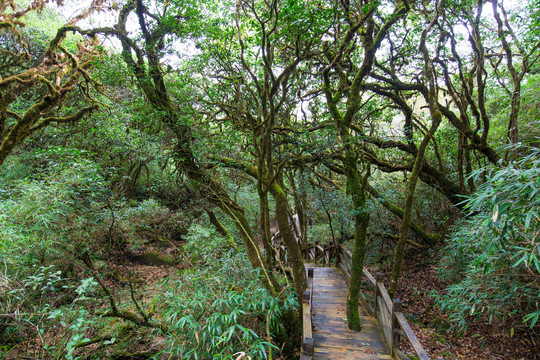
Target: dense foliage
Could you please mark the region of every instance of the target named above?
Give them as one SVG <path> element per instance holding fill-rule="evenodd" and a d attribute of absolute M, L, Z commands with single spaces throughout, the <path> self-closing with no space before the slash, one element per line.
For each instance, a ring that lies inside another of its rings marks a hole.
<path fill-rule="evenodd" d="M 526 323 L 532 328 L 537 323 L 540 313 L 538 302 L 540 288 L 536 280 L 540 274 L 540 254 L 538 244 L 538 237 L 540 230 L 540 204 L 538 194 L 540 190 L 540 154 L 536 148 L 522 155 L 520 159 L 512 162 L 506 167 L 492 167 L 480 169 L 473 174 L 477 179 L 483 176 L 486 180 L 466 202 L 465 206 L 471 215 L 456 225 L 443 250 L 444 256 L 443 260 L 444 266 L 441 271 L 446 278 L 455 283 L 448 288 L 448 293 L 438 299 L 442 309 L 450 311 L 452 320 L 461 328 L 466 327 L 468 318 L 476 316 L 490 322 L 495 320 L 503 321 L 510 316 L 518 326 L 520 322 Z"/>
<path fill-rule="evenodd" d="M 112 358 L 251 359 L 293 358 L 299 352 L 299 301 L 307 284 L 301 249 L 307 243 L 341 243 L 353 251 L 347 313 L 349 328 L 361 330 L 358 303 L 364 262 L 390 273 L 390 295 L 398 297 L 402 267 L 437 267 L 448 288 L 432 293 L 441 314 L 462 335 L 469 325 L 495 323 L 532 340 L 539 332 L 540 222 L 539 83 L 540 59 L 538 0 L 507 4 L 499 0 L 384 1 L 339 1 L 245 0 L 231 1 L 145 0 L 93 1 L 87 9 L 72 1 L 0 1 L 0 317 L 0 357 L 54 359 Z M 287 265 L 276 259 L 276 243 L 284 244 L 288 252 Z"/>

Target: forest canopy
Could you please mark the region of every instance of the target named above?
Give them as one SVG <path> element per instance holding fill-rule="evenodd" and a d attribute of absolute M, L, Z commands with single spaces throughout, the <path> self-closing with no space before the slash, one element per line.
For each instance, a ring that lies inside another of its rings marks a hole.
<path fill-rule="evenodd" d="M 359 310 L 364 266 L 383 274 L 391 297 L 402 298 L 415 332 L 428 335 L 432 358 L 524 358 L 538 352 L 540 280 L 540 161 L 540 1 L 505 2 L 498 0 L 280 0 L 194 1 L 96 0 L 84 5 L 76 1 L 30 1 L 0 0 L 0 337 L 0 356 L 8 358 L 68 358 L 291 359 L 299 356 L 302 294 L 308 288 L 304 255 L 309 244 L 340 245 L 352 252 L 346 314 L 348 328 L 362 332 Z M 474 341 L 475 333 L 487 349 L 485 357 L 472 350 L 443 349 L 442 342 Z M 500 334 L 512 346 L 499 350 Z M 278 249 L 286 249 L 286 264 Z"/>

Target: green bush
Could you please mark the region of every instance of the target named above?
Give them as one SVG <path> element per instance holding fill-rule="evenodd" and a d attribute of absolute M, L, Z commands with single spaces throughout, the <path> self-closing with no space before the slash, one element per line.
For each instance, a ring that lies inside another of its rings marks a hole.
<path fill-rule="evenodd" d="M 98 260 L 112 260 L 114 256 L 153 243 L 170 245 L 167 240 L 177 240 L 184 222 L 188 221 L 181 212 L 172 212 L 152 199 L 141 202 L 127 201 L 111 191 L 110 183 L 104 179 L 102 167 L 89 160 L 85 160 L 81 152 L 58 147 L 53 147 L 24 157 L 33 167 L 33 177 L 28 177 L 21 171 L 17 158 L 2 169 L 2 175 L 10 175 L 0 181 L 0 263 L 2 267 L 0 278 L 0 312 L 8 316 L 0 318 L 0 344 L 6 351 L 39 338 L 44 352 L 55 358 L 75 358 L 75 350 L 88 340 L 88 336 L 97 333 L 112 321 L 96 316 L 96 310 L 105 304 L 87 269 L 77 256 L 87 252 L 94 261 L 97 270 L 105 279 L 110 273 L 107 262 Z M 129 303 L 129 293 L 118 288 L 115 295 L 121 304 Z M 36 166 L 43 166 L 37 172 Z"/>
<path fill-rule="evenodd" d="M 278 349 L 270 340 L 281 331 L 281 315 L 286 311 L 291 311 L 296 305 L 292 294 L 283 302 L 270 296 L 257 280 L 257 275 L 253 270 L 242 251 L 222 250 L 218 260 L 212 256 L 207 257 L 206 266 L 200 266 L 186 271 L 181 279 L 165 285 L 165 292 L 155 300 L 164 306 L 162 315 L 171 328 L 172 336 L 167 336 L 170 343 L 166 354 L 184 359 L 234 359 L 238 357 L 233 354 L 242 352 L 254 359 L 269 359 L 269 353 Z M 222 249 L 228 246 L 225 239 L 219 245 L 219 239 L 213 240 L 211 245 L 204 247 L 200 244 L 206 240 L 201 238 L 198 245 L 215 254 L 215 250 L 209 249 L 213 245 Z"/>
<path fill-rule="evenodd" d="M 472 196 L 466 199 L 466 208 L 471 214 L 456 226 L 443 251 L 444 255 L 440 272 L 444 278 L 452 282 L 445 295 L 434 294 L 440 307 L 450 313 L 450 317 L 458 329 L 465 329 L 468 320 L 474 318 L 491 322 L 495 319 L 526 322 L 530 327 L 537 325 L 540 310 L 538 300 L 540 296 L 540 249 L 539 245 L 540 219 L 540 150 L 534 149 L 526 152 L 520 159 L 505 166 L 483 168 L 473 174 L 477 182 L 483 177 L 485 181 Z M 521 150 L 513 148 L 514 154 Z"/>
<path fill-rule="evenodd" d="M 81 209 L 104 191 L 106 184 L 100 177 L 96 165 L 83 160 L 71 164 L 52 173 L 43 180 L 32 180 L 27 178 L 17 181 L 13 181 L 11 187 L 4 189 L 0 201 L 0 257 L 10 264 L 14 264 L 20 261 L 43 262 L 44 257 L 58 249 L 58 245 L 69 237 L 74 225 L 80 222 L 82 216 Z"/>

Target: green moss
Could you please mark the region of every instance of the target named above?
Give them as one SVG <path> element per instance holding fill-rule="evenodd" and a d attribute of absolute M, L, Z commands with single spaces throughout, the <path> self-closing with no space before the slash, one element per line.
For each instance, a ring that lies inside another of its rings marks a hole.
<path fill-rule="evenodd" d="M 434 340 L 440 343 L 445 343 L 448 341 L 445 338 L 438 333 L 434 333 L 433 336 L 433 340 Z"/>
<path fill-rule="evenodd" d="M 176 264 L 177 260 L 170 256 L 164 255 L 154 251 L 150 251 L 142 254 L 133 256 L 133 260 L 140 263 L 144 265 L 152 265 L 157 266 L 162 265 L 166 265 L 170 266 Z"/>

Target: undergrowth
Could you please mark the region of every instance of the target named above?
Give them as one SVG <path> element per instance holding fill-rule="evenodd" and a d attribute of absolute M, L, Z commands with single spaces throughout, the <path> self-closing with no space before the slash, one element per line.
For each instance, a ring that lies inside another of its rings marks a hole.
<path fill-rule="evenodd" d="M 518 161 L 511 162 L 507 167 L 489 167 L 478 170 L 473 175 L 476 181 L 485 178 L 483 183 L 472 196 L 466 200 L 466 208 L 471 215 L 455 227 L 443 251 L 444 255 L 440 274 L 451 283 L 445 295 L 433 294 L 440 308 L 447 311 L 456 329 L 463 331 L 471 320 L 482 321 L 489 323 L 510 321 L 512 332 L 515 327 L 538 327 L 540 288 L 537 280 L 540 275 L 540 251 L 538 235 L 540 230 L 540 152 L 536 149 L 530 151 Z"/>

